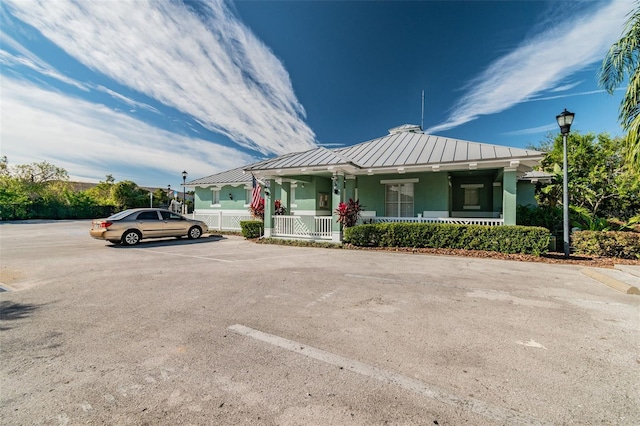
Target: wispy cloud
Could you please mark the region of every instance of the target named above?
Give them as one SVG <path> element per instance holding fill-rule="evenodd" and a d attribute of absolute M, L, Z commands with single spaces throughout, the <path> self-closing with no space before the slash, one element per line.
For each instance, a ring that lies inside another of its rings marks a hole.
<path fill-rule="evenodd" d="M 97 90 L 101 91 L 108 94 L 114 98 L 119 100 L 134 108 L 139 108 L 148 110 L 155 113 L 160 114 L 160 111 L 153 107 L 147 104 L 140 102 L 134 100 L 121 94 L 116 92 L 101 85 L 94 85 L 93 87 Z"/>
<path fill-rule="evenodd" d="M 550 89 L 550 92 L 561 92 L 570 90 L 576 87 L 584 82 L 584 80 L 582 80 L 577 82 L 566 84 Z"/>
<path fill-rule="evenodd" d="M 57 71 L 55 68 L 35 56 L 36 55 L 29 54 L 22 56 L 13 55 L 7 51 L 0 49 L 0 65 L 13 67 L 17 65 L 26 67 L 41 74 L 55 79 L 62 82 L 73 86 L 84 91 L 88 91 L 90 89 L 86 85 Z M 7 40 L 11 45 L 18 46 L 20 45 L 14 40 L 3 33 L 0 33 L 4 44 Z"/>
<path fill-rule="evenodd" d="M 2 154 L 7 156 L 11 164 L 22 164 L 37 161 L 47 161 L 64 168 L 73 176 L 85 180 L 102 180 L 106 174 L 113 174 L 117 180 L 130 179 L 141 185 L 155 186 L 168 184 L 167 177 L 172 175 L 178 178 L 183 169 L 189 170 L 190 176 L 204 176 L 254 162 L 254 158 L 238 150 L 195 138 L 190 138 L 153 127 L 122 113 L 118 113 L 103 105 L 88 102 L 56 92 L 46 90 L 29 83 L 3 76 L 1 109 L 2 123 L 0 134 L 2 142 Z M 122 175 L 118 170 L 128 170 Z"/>
<path fill-rule="evenodd" d="M 633 5 L 630 1 L 619 0 L 596 7 L 592 5 L 587 13 L 580 16 L 571 16 L 548 30 L 525 41 L 513 51 L 495 61 L 467 86 L 468 92 L 455 106 L 447 121 L 425 130 L 430 133 L 451 129 L 473 120 L 482 115 L 498 113 L 556 86 L 558 82 L 602 58 L 609 47 L 620 36 L 627 14 Z"/>
<path fill-rule="evenodd" d="M 514 131 L 502 133 L 502 135 L 509 136 L 520 136 L 524 135 L 537 134 L 546 133 L 551 131 L 558 130 L 558 126 L 556 122 L 555 124 L 550 124 L 541 126 Z"/>
<path fill-rule="evenodd" d="M 304 121 L 305 111 L 295 96 L 288 73 L 277 57 L 240 22 L 224 2 L 198 2 L 198 14 L 185 4 L 167 0 L 149 0 L 106 2 L 94 1 L 74 2 L 69 0 L 41 1 L 6 0 L 5 4 L 13 15 L 37 29 L 50 40 L 90 69 L 103 73 L 118 82 L 191 116 L 208 129 L 224 134 L 240 145 L 266 154 L 275 153 L 280 154 L 315 147 L 315 135 Z"/>
<path fill-rule="evenodd" d="M 579 96 L 583 96 L 595 94 L 605 93 L 605 90 L 594 90 L 590 91 L 580 92 L 574 93 L 570 93 L 559 95 L 549 96 L 537 97 L 524 100 L 523 102 L 545 101 L 565 98 Z M 626 90 L 626 87 L 622 88 L 615 88 L 616 91 L 622 90 Z"/>

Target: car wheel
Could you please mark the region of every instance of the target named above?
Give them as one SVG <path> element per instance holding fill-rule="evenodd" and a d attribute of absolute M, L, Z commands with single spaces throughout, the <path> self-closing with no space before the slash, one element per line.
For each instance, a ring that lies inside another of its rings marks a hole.
<path fill-rule="evenodd" d="M 121 240 L 123 244 L 132 246 L 138 244 L 141 238 L 141 235 L 139 231 L 135 230 L 127 230 L 123 235 Z"/>
<path fill-rule="evenodd" d="M 188 232 L 188 238 L 191 239 L 199 239 L 202 234 L 202 233 L 201 229 L 197 226 L 194 226 L 190 228 Z"/>

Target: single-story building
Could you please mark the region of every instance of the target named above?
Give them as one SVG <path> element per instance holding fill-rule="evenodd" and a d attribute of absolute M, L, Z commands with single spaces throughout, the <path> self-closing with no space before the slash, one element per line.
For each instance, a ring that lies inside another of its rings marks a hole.
<path fill-rule="evenodd" d="M 532 150 L 480 143 L 424 134 L 418 125 L 403 125 L 390 130 L 388 135 L 345 148 L 329 149 L 322 147 L 272 158 L 232 170 L 188 182 L 187 186 L 195 190 L 194 216 L 209 223 L 213 229 L 238 229 L 240 221 L 251 219 L 248 209 L 252 191 L 252 175 L 262 183 L 265 200 L 265 237 L 321 239 L 341 242 L 342 230 L 335 211 L 339 203 L 358 199 L 363 207 L 362 220 L 369 222 L 411 221 L 418 222 L 468 223 L 490 225 L 516 225 L 516 205 L 535 205 L 534 190 L 536 181 L 544 176 L 533 176 L 531 172 L 545 154 Z M 276 199 L 287 209 L 284 215 L 274 215 Z"/>

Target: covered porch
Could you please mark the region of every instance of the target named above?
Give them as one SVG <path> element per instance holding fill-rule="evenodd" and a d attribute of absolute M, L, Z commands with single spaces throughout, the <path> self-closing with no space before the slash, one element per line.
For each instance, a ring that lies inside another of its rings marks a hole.
<path fill-rule="evenodd" d="M 275 238 L 282 238 L 332 241 L 332 226 L 333 216 L 285 215 L 274 215 L 271 236 Z M 400 222 L 423 223 L 441 223 L 474 225 L 497 226 L 505 224 L 503 219 L 485 218 L 466 218 L 460 217 L 456 218 L 446 217 L 435 218 L 419 217 L 387 217 L 367 216 L 365 212 L 358 224 L 371 223 L 385 223 Z M 194 212 L 191 216 L 195 219 L 204 221 L 208 226 L 210 230 L 229 231 L 241 231 L 240 222 L 254 219 L 248 213 L 221 212 L 205 213 Z"/>
<path fill-rule="evenodd" d="M 273 177 L 262 178 L 269 188 L 265 197 L 265 237 L 316 240 L 340 242 L 342 238 L 342 229 L 336 210 L 341 202 L 346 203 L 350 199 L 359 200 L 363 207 L 359 223 L 386 223 L 397 222 L 467 224 L 490 226 L 515 225 L 518 200 L 528 202 L 526 195 L 534 192 L 525 190 L 518 197 L 518 174 L 516 169 L 492 169 L 468 173 L 437 171 L 405 174 L 401 176 L 390 174 L 359 175 L 342 173 Z M 287 211 L 282 215 L 274 214 L 277 199 Z"/>
<path fill-rule="evenodd" d="M 521 177 L 539 163 L 544 153 L 529 150 L 460 140 L 425 134 L 418 125 L 403 125 L 389 130 L 388 135 L 349 147 L 331 150 L 322 147 L 264 160 L 243 168 L 244 172 L 252 175 L 262 183 L 265 201 L 264 228 L 266 237 L 317 239 L 342 242 L 342 227 L 337 210 L 341 203 L 358 200 L 362 208 L 361 223 L 402 222 L 454 223 L 496 226 L 516 224 L 517 205 L 535 204 L 534 187 L 531 181 L 520 181 Z M 276 211 L 276 201 L 286 209 Z"/>
<path fill-rule="evenodd" d="M 297 216 L 273 215 L 273 227 L 271 231 L 271 237 L 278 238 L 302 239 L 309 240 L 322 240 L 331 241 L 333 237 L 332 226 L 334 216 Z M 400 217 L 378 217 L 372 216 L 360 220 L 358 224 L 371 223 L 388 223 L 399 222 L 422 223 L 441 223 L 474 225 L 497 226 L 505 224 L 503 219 L 480 218 L 448 218 Z"/>

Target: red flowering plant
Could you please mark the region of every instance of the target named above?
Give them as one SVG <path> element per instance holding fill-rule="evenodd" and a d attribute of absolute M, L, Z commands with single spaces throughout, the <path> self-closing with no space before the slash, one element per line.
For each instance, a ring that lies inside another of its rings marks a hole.
<path fill-rule="evenodd" d="M 275 209 L 274 214 L 277 215 L 285 215 L 286 213 L 286 209 L 282 204 L 280 200 L 275 200 Z"/>
<path fill-rule="evenodd" d="M 360 213 L 364 208 L 359 204 L 359 200 L 354 201 L 353 199 L 349 199 L 348 203 L 340 202 L 335 212 L 338 216 L 337 222 L 341 223 L 345 227 L 351 227 L 356 225 L 358 220 L 360 217 Z"/>
<path fill-rule="evenodd" d="M 259 220 L 264 220 L 265 208 L 265 201 L 262 197 L 256 207 L 252 205 L 249 207 L 249 211 L 254 219 Z M 286 215 L 286 208 L 282 204 L 280 200 L 275 200 L 275 206 L 274 215 Z"/>
<path fill-rule="evenodd" d="M 264 198 L 261 198 L 257 205 L 252 205 L 249 207 L 249 211 L 254 219 L 259 220 L 264 220 L 265 202 Z"/>

